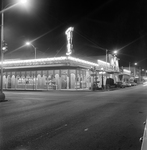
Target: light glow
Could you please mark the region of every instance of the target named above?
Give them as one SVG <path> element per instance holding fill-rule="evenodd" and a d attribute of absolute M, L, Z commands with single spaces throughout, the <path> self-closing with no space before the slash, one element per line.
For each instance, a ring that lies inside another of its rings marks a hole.
<path fill-rule="evenodd" d="M 123 69 L 124 72 L 130 73 L 132 72 L 126 69 Z"/>
<path fill-rule="evenodd" d="M 100 60 L 98 60 L 98 64 L 99 62 L 102 63 L 106 65 L 110 65 L 110 63 Z"/>
<path fill-rule="evenodd" d="M 69 56 L 68 59 L 71 60 L 78 62 L 79 62 L 91 65 L 92 66 L 100 66 L 96 63 L 93 63 L 88 61 L 77 58 L 76 58 Z"/>
<path fill-rule="evenodd" d="M 25 4 L 26 2 L 27 4 L 27 0 L 21 0 L 21 3 Z"/>
<path fill-rule="evenodd" d="M 3 51 L 6 50 L 6 47 L 3 47 L 2 49 Z"/>
<path fill-rule="evenodd" d="M 54 57 L 52 58 L 46 58 L 36 59 L 22 60 L 18 60 L 14 61 L 16 60 L 10 61 L 4 61 L 3 64 L 14 64 L 27 63 L 40 62 L 53 61 L 62 60 L 66 60 L 66 57 Z M 1 61 L 0 63 L 1 65 Z"/>
<path fill-rule="evenodd" d="M 26 42 L 26 45 L 30 45 L 31 43 L 30 42 Z"/>
<path fill-rule="evenodd" d="M 100 74 L 105 74 L 107 72 L 102 71 L 100 72 L 98 73 Z"/>
<path fill-rule="evenodd" d="M 61 56 L 63 57 L 58 57 L 46 58 L 36 59 L 22 60 L 5 61 L 2 63 L 7 66 L 8 65 L 14 65 L 12 64 L 21 66 L 21 64 L 31 63 L 34 64 L 32 63 L 37 63 L 52 62 L 59 61 L 70 60 L 80 63 L 82 63 L 90 66 L 94 66 L 98 67 L 99 65 L 96 63 L 91 62 L 77 58 L 75 58 L 70 56 L 66 57 L 68 56 Z M 1 61 L 0 63 L 1 65 Z"/>
<path fill-rule="evenodd" d="M 114 54 L 117 54 L 117 50 L 116 51 L 115 49 Z"/>
<path fill-rule="evenodd" d="M 134 63 L 134 65 L 137 65 L 137 63 Z"/>

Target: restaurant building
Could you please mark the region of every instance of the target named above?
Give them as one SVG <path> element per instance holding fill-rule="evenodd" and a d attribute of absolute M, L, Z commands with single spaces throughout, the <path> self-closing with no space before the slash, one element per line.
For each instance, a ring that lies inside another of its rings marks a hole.
<path fill-rule="evenodd" d="M 54 89 L 58 90 L 65 89 L 93 89 L 94 84 L 95 85 L 100 88 L 105 87 L 107 78 L 113 79 L 115 83 L 119 80 L 118 76 L 119 72 L 119 65 L 117 57 L 113 55 L 109 54 L 105 61 L 103 61 L 97 58 L 96 61 L 88 61 L 87 59 L 83 59 L 72 57 L 73 45 L 72 41 L 73 39 L 73 33 L 74 29 L 75 28 L 71 27 L 67 29 L 65 33 L 67 38 L 67 51 L 66 56 L 49 58 L 35 59 L 24 60 L 4 61 L 3 64 L 4 71 L 3 76 L 3 88 L 5 89 L 22 90 L 49 90 Z"/>
<path fill-rule="evenodd" d="M 119 77 L 117 77 L 119 72 L 118 67 L 118 63 L 115 67 L 110 64 L 110 63 L 99 60 L 98 59 L 96 63 L 89 61 L 69 56 L 64 56 L 60 57 L 47 58 L 37 59 L 22 60 L 8 61 L 4 61 L 3 64 L 4 71 L 3 78 L 3 88 L 5 89 L 22 90 L 49 90 L 54 89 L 58 90 L 63 89 L 91 89 L 94 83 L 98 83 L 99 88 L 100 87 L 106 83 L 106 78 L 112 78 L 117 81 Z"/>

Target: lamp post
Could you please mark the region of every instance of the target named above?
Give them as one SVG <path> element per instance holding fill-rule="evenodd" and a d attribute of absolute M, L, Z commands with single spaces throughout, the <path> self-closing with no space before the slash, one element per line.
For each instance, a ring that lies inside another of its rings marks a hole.
<path fill-rule="evenodd" d="M 102 74 L 102 89 L 104 89 L 104 83 L 103 78 L 103 74 L 105 74 L 104 69 L 102 67 L 101 70 L 100 74 Z"/>
<path fill-rule="evenodd" d="M 106 70 L 108 70 L 107 63 L 108 60 L 107 59 L 108 55 L 107 57 L 108 50 L 106 48 Z"/>
<path fill-rule="evenodd" d="M 1 45 L 1 51 L 0 49 L 1 60 L 1 91 L 0 95 L 1 93 L 0 97 L 0 101 L 4 101 L 5 99 L 5 94 L 3 92 L 3 66 L 4 52 L 3 46 L 4 42 L 4 12 L 8 10 L 10 9 L 8 8 L 12 8 L 12 7 L 17 5 L 18 4 L 22 3 L 22 4 L 27 2 L 27 0 L 22 0 L 15 4 L 9 7 L 7 7 L 8 5 L 5 7 L 6 9 L 3 8 L 3 0 L 1 2 L 1 7 L 2 5 L 1 10 L 1 43 L 0 41 Z"/>
<path fill-rule="evenodd" d="M 28 42 L 26 42 L 26 45 L 30 46 L 28 45 L 30 45 L 34 48 L 35 54 L 35 60 L 36 58 L 36 48 L 32 43 Z"/>
<path fill-rule="evenodd" d="M 5 96 L 3 92 L 3 48 L 4 34 L 4 18 L 3 5 L 3 0 L 2 2 L 2 7 L 1 20 L 1 52 L 0 50 L 1 58 L 1 93 L 2 97 L 0 99 L 1 101 L 5 100 Z"/>
<path fill-rule="evenodd" d="M 134 78 L 136 75 L 136 69 L 137 63 L 135 61 L 134 66 Z"/>

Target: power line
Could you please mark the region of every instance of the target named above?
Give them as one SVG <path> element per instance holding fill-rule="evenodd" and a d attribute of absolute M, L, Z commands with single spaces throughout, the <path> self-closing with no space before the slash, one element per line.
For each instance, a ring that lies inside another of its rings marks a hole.
<path fill-rule="evenodd" d="M 76 33 L 85 39 L 93 44 L 98 48 L 102 50 L 106 50 L 106 48 L 101 47 L 96 44 L 96 43 L 89 39 L 87 37 L 76 31 L 75 30 Z"/>

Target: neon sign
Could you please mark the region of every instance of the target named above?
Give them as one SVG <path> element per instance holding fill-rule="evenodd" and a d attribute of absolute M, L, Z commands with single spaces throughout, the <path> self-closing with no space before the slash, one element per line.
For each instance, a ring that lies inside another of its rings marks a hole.
<path fill-rule="evenodd" d="M 66 55 L 68 55 L 68 56 L 72 54 L 73 46 L 72 42 L 73 36 L 74 27 L 69 27 L 65 32 L 65 33 L 67 36 L 67 51 Z"/>

